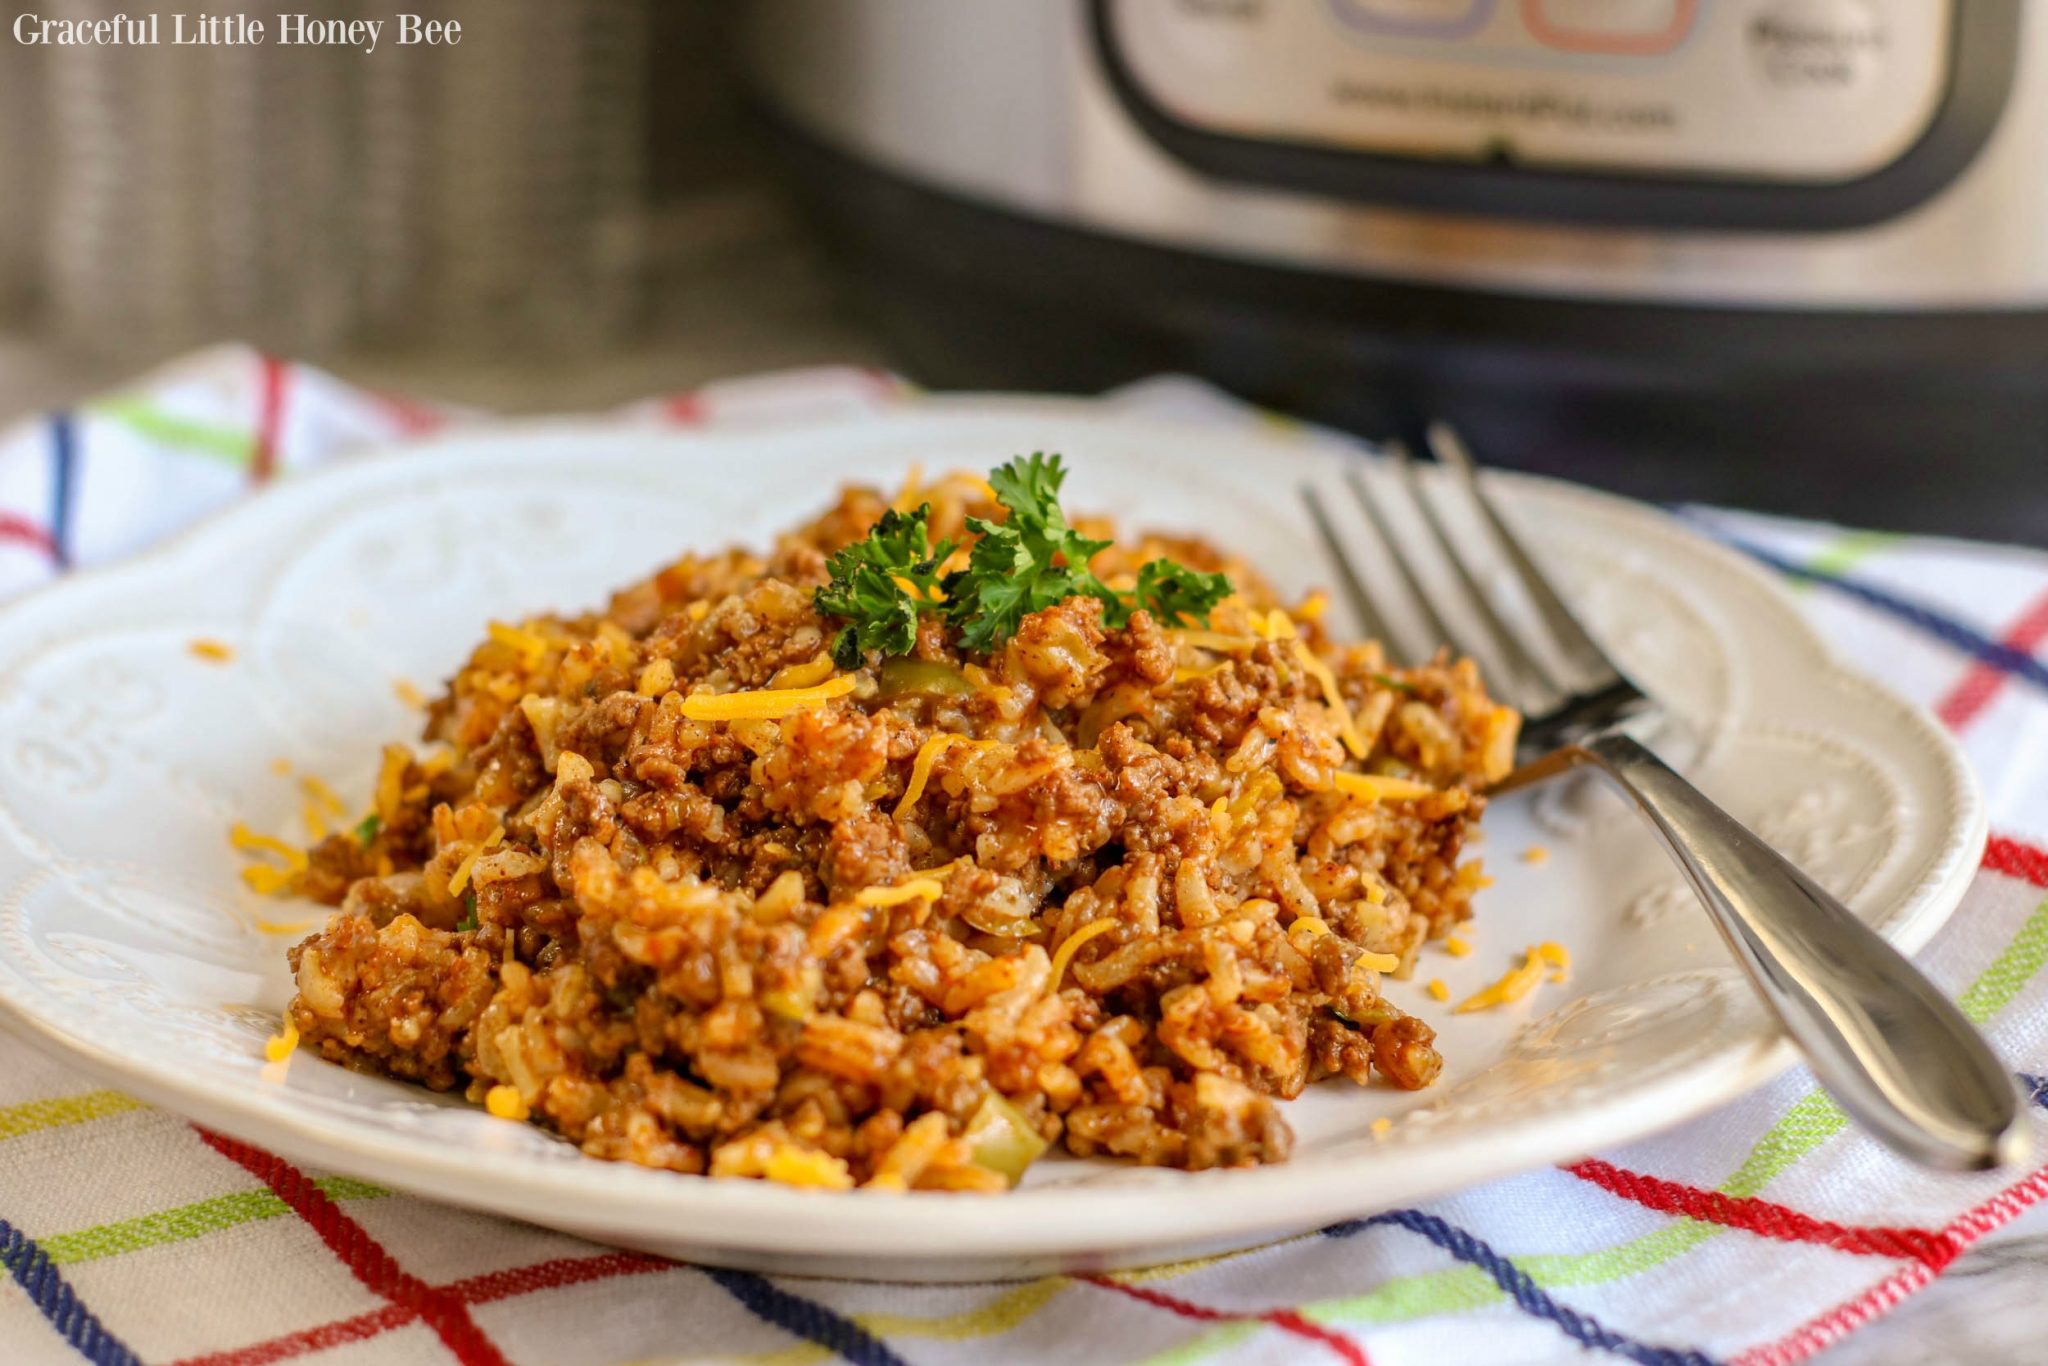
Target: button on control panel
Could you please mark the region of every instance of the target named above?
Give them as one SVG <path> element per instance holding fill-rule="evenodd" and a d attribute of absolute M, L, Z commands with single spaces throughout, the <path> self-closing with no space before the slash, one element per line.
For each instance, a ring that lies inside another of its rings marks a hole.
<path fill-rule="evenodd" d="M 1703 176 L 1818 186 L 1854 181 L 1895 162 L 1929 128 L 1946 95 L 1956 0 L 1105 0 L 1108 38 L 1141 94 L 1172 118 L 1204 134 L 1397 157 L 1647 176 Z M 1228 51 L 1227 71 L 1200 56 Z"/>
<path fill-rule="evenodd" d="M 1384 36 L 1454 40 L 1472 35 L 1489 20 L 1498 0 L 1332 0 L 1332 9 L 1338 19 L 1364 33 Z"/>
<path fill-rule="evenodd" d="M 1695 16 L 1696 0 L 1523 0 L 1521 18 L 1526 29 L 1543 45 L 1556 50 L 1634 56 L 1655 56 L 1671 51 L 1685 39 Z"/>

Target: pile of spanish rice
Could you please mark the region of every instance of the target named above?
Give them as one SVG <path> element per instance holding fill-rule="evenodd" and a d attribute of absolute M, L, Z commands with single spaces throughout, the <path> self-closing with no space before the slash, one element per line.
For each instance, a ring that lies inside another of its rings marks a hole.
<path fill-rule="evenodd" d="M 814 605 L 831 553 L 863 539 L 892 500 L 856 487 L 762 557 L 739 550 L 684 558 L 616 594 L 601 613 L 495 625 L 428 711 L 423 748 L 387 747 L 370 820 L 318 844 L 285 889 L 341 908 L 325 929 L 290 950 L 298 987 L 287 1025 L 324 1059 L 465 1094 L 506 1118 L 531 1117 L 594 1155 L 686 1172 L 882 1190 L 1004 1190 L 1049 1145 L 1192 1169 L 1284 1160 L 1292 1137 L 1274 1102 L 1326 1077 L 1422 1088 L 1441 1068 L 1432 1030 L 1381 996 L 1381 974 L 1407 975 L 1422 945 L 1468 917 L 1479 865 L 1459 860 L 1488 785 L 1508 768 L 1518 718 L 1487 698 L 1469 661 L 1392 669 L 1376 644 L 1331 643 L 1316 598 L 1286 613 L 1251 572 L 1198 542 L 1153 540 L 1096 551 L 1088 564 L 1103 583 L 1127 586 L 1155 556 L 1230 575 L 1236 587 L 1197 628 L 1138 610 L 1113 630 L 1097 597 L 1073 596 L 1031 613 L 989 650 L 967 650 L 942 614 L 919 614 L 908 653 L 861 652 L 850 670 L 832 658 L 836 621 Z M 986 481 L 956 474 L 895 501 L 927 504 L 931 535 L 972 544 L 967 519 L 1011 516 Z"/>

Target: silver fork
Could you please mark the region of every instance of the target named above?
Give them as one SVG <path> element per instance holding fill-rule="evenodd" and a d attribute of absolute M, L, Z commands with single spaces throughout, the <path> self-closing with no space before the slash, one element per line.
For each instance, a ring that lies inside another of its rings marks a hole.
<path fill-rule="evenodd" d="M 1634 736 L 1655 729 L 1663 709 L 1620 671 L 1581 626 L 1480 488 L 1471 457 L 1454 432 L 1439 423 L 1428 430 L 1429 445 L 1472 514 L 1471 529 L 1457 534 L 1425 496 L 1405 449 L 1389 450 L 1404 496 L 1397 503 L 1352 470 L 1346 479 L 1396 571 L 1391 577 L 1427 634 L 1491 668 L 1493 693 L 1525 714 L 1513 772 L 1493 790 L 1503 792 L 1589 765 L 1622 789 L 1644 816 L 1694 889 L 1765 1003 L 1802 1051 L 1813 1072 L 1849 1115 L 1895 1151 L 1928 1165 L 1953 1170 L 1983 1169 L 2020 1160 L 2028 1147 L 2016 1082 L 1960 1011 L 1908 961 L 1837 900 L 1657 757 Z M 1313 485 L 1302 491 L 1360 620 L 1391 647 L 1389 577 L 1369 572 L 1363 547 L 1339 529 Z M 1480 628 L 1454 634 L 1447 585 L 1397 533 L 1397 523 L 1436 543 Z M 1519 585 L 1542 630 L 1515 630 L 1513 601 L 1491 587 L 1482 550 Z"/>

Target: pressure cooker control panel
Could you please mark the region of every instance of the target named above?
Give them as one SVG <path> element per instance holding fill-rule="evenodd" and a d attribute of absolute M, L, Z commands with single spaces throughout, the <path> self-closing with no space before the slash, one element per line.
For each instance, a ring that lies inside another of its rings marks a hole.
<path fill-rule="evenodd" d="M 1958 0 L 1100 0 L 1102 35 L 1135 95 L 1194 135 L 1404 159 L 1630 176 L 1699 177 L 1819 187 L 1854 181 L 1892 165 L 1927 134 L 1950 91 Z"/>

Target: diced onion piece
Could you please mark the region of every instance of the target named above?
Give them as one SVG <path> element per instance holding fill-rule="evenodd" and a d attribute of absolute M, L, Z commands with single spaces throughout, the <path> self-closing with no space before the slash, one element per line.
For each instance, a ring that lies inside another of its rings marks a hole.
<path fill-rule="evenodd" d="M 895 656 L 884 661 L 877 672 L 878 696 L 885 700 L 907 695 L 966 697 L 974 694 L 977 685 L 965 673 L 947 664 L 905 656 Z"/>
<path fill-rule="evenodd" d="M 673 662 L 666 658 L 657 658 L 646 664 L 637 677 L 635 690 L 638 695 L 645 697 L 658 697 L 675 687 L 676 677 Z"/>
<path fill-rule="evenodd" d="M 1018 1184 L 1028 1166 L 1042 1155 L 1049 1146 L 1022 1111 L 999 1094 L 991 1092 L 973 1116 L 962 1135 L 969 1147 L 971 1161 L 976 1165 L 1000 1175 L 1013 1187 Z"/>

